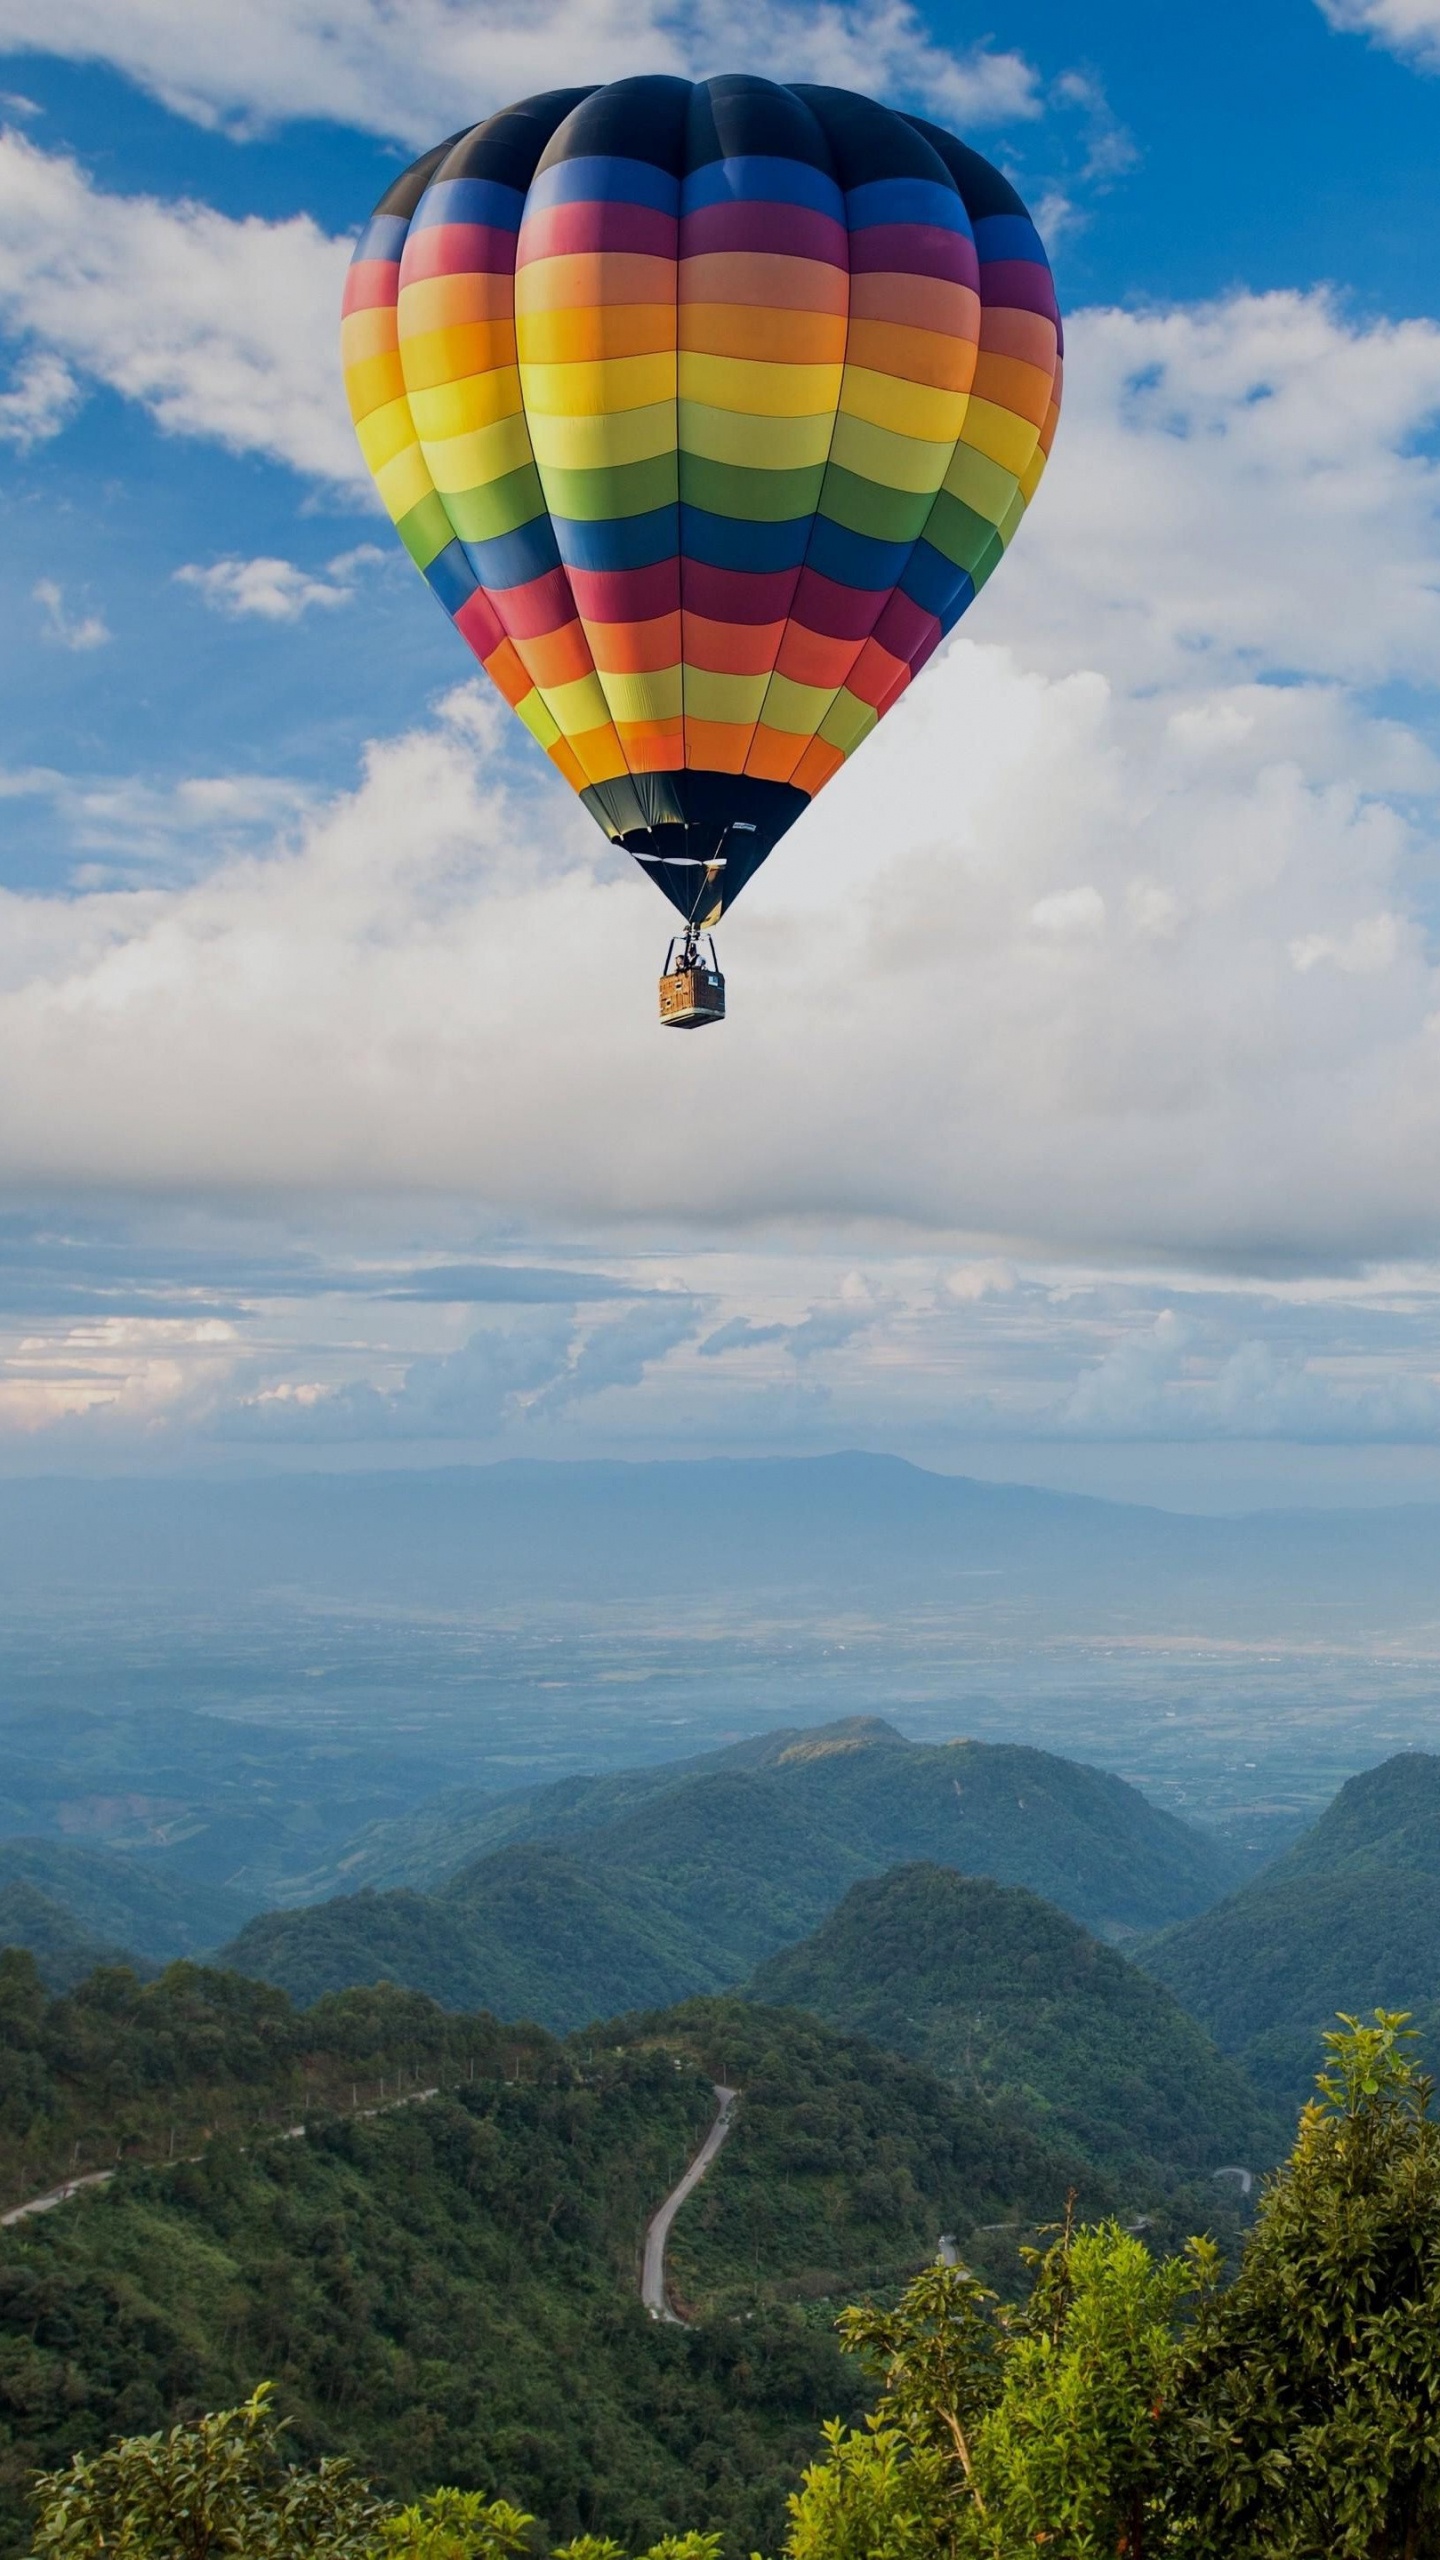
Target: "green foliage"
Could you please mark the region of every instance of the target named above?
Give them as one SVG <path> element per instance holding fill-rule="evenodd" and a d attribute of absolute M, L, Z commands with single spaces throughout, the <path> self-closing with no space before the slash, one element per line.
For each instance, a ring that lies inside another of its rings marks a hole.
<path fill-rule="evenodd" d="M 750 1744 L 684 1771 L 573 1781 L 460 1820 L 448 1846 L 428 1815 L 416 1842 L 418 1872 L 435 1890 L 357 1893 L 255 1919 L 226 1950 L 227 1962 L 281 1985 L 298 2001 L 387 1972 L 455 2005 L 479 2005 L 571 2030 L 594 2018 L 715 1990 L 743 1979 L 759 1961 L 814 1928 L 851 1884 L 906 1860 L 925 1859 L 1031 1887 L 1094 1928 L 1147 1929 L 1207 1905 L 1234 1873 L 1221 1849 L 1111 1776 L 1033 1749 L 968 1742 L 923 1747 L 870 1724 Z M 395 1872 L 393 1839 L 379 1872 Z M 458 1863 L 479 1842 L 486 1854 Z"/>
<path fill-rule="evenodd" d="M 1368 2027 L 1349 2017 L 1326 2040 L 1332 2060 L 1302 2121 L 1295 2152 L 1267 2194 L 1235 2284 L 1204 2311 L 1185 2353 L 1172 2447 L 1178 2551 L 1204 2560 L 1414 2560 L 1440 2547 L 1440 2132 L 1430 2114 L 1431 2084 L 1418 2069 L 1404 2015 L 1381 2011 Z"/>
<path fill-rule="evenodd" d="M 1316 2040 L 1328 2018 L 1378 2005 L 1416 2009 L 1432 2004 L 1440 1987 L 1440 1878 L 1422 1872 L 1350 1870 L 1338 1874 L 1304 1873 L 1263 1878 L 1198 1919 L 1139 1947 L 1136 1960 L 1163 1982 L 1266 2092 L 1297 2109 L 1311 2086 Z"/>
<path fill-rule="evenodd" d="M 480 2492 L 441 2487 L 380 2521 L 378 2537 L 380 2549 L 378 2560 L 509 2560 L 530 2547 L 534 2517 L 504 2499 L 486 2499 Z"/>
<path fill-rule="evenodd" d="M 268 2385 L 260 2385 L 244 2405 L 208 2415 L 163 2434 L 128 2439 L 89 2459 L 76 2455 L 67 2469 L 40 2476 L 35 2486 L 40 2512 L 34 2538 L 36 2560 L 220 2560 L 370 2560 L 382 2508 L 373 2494 L 344 2461 L 326 2460 L 311 2471 L 283 2465 Z"/>
<path fill-rule="evenodd" d="M 67 2175 L 111 2168 L 120 2160 L 170 2160 L 199 2149 L 220 2130 L 245 2139 L 333 2110 L 389 2104 L 407 2091 L 532 2068 L 555 2048 L 538 2030 L 500 2028 L 492 2018 L 451 2018 L 423 1997 L 385 1984 L 337 1996 L 299 2017 L 281 1993 L 251 1979 L 178 1962 L 144 1985 L 126 1967 L 102 1967 L 61 1998 L 48 2002 L 34 1959 L 20 1950 L 0 1950 L 0 2197 L 13 2204 Z"/>
<path fill-rule="evenodd" d="M 643 2047 L 653 2041 L 743 2091 L 734 2132 L 674 2228 L 668 2256 L 677 2301 L 708 2316 L 748 2310 L 758 2302 L 844 2296 L 860 2287 L 896 2286 L 933 2258 L 942 2233 L 954 2233 L 1000 2277 L 1017 2277 L 1016 2238 L 1053 2218 L 1070 2184 L 1080 2182 L 1087 2210 L 1103 2212 L 1114 2199 L 1108 2181 L 1066 2144 L 1049 2139 L 1013 2112 L 953 2091 L 927 2071 L 797 2012 L 774 2011 L 733 1997 L 691 2002 L 669 2011 L 622 2022 L 605 2032 Z"/>
<path fill-rule="evenodd" d="M 1064 2191 L 1068 2162 L 923 2071 L 804 2019 L 737 2002 L 697 2002 L 560 2046 L 541 2032 L 446 2016 L 393 1986 L 343 1996 L 298 2017 L 273 1989 L 185 1968 L 148 1988 L 110 1977 L 72 2001 L 47 2003 L 33 1971 L 11 1965 L 6 2030 L 12 2064 L 63 2080 L 75 2108 L 133 2107 L 159 2128 L 186 2094 L 235 2111 L 197 2158 L 122 2164 L 113 2184 L 0 2235 L 0 2485 L 16 2532 L 27 2470 L 238 2399 L 271 2374 L 301 2452 L 350 2455 L 393 2497 L 415 2501 L 440 2481 L 535 2513 L 551 2535 L 621 2538 L 634 2551 L 699 2523 L 722 2532 L 731 2554 L 775 2545 L 792 2488 L 827 2416 L 858 2417 L 865 2385 L 835 2344 L 828 2301 L 897 2282 L 933 2256 L 939 2233 L 1002 2217 L 1046 2220 Z M 639 2234 L 711 2121 L 721 2068 L 744 2088 L 733 2135 L 671 2236 L 674 2289 L 704 2323 L 688 2330 L 648 2322 L 638 2303 Z M 428 2102 L 351 2115 L 351 2058 L 372 2057 L 361 2108 L 378 2104 L 377 2046 L 443 2089 Z M 259 2092 L 286 2090 L 268 2127 L 254 2123 Z M 296 2105 L 287 2073 L 308 2068 L 313 2103 Z"/>
<path fill-rule="evenodd" d="M 1003 2560 L 1055 2540 L 1071 2560 L 1101 2560 L 1101 2554 L 1121 2553 L 1135 2560 L 1154 2548 L 1153 2523 L 1168 2488 L 1163 2422 L 1178 2351 L 1175 2319 L 1186 2297 L 1216 2280 L 1215 2253 L 1198 2242 L 1183 2256 L 1157 2263 L 1139 2241 L 1111 2223 L 1092 2230 L 1066 2231 L 1037 2262 L 1037 2280 L 1027 2309 L 1010 2324 L 1003 2346 L 1001 2393 L 978 2431 L 974 2465 L 977 2546 Z"/>
<path fill-rule="evenodd" d="M 1071 2560 L 1121 2553 L 1135 2560 L 1156 2549 L 1152 2527 L 1167 2494 L 1164 2410 L 1177 2355 L 1177 2314 L 1187 2295 L 1215 2281 L 1215 2255 L 1200 2242 L 1182 2257 L 1158 2264 L 1141 2243 L 1112 2222 L 1077 2232 L 1067 2222 L 1048 2250 L 1029 2252 L 1036 2279 L 1025 2309 L 1006 2313 L 962 2269 L 932 2269 L 910 2286 L 892 2311 L 856 2309 L 843 2316 L 843 2335 L 883 2378 L 882 2397 L 864 2431 L 831 2431 L 828 2461 L 811 2468 L 791 2506 L 790 2560 L 862 2560 L 865 2532 L 907 2560 L 965 2553 L 969 2560 L 1014 2560 L 1051 2541 Z"/>
<path fill-rule="evenodd" d="M 1058 1909 L 1025 1890 L 921 1863 L 853 1887 L 811 1938 L 762 1964 L 749 1987 L 755 1998 L 795 2005 L 925 2064 L 969 2091 L 1020 2112 L 1038 2129 L 1126 2179 L 1129 2194 L 1149 2200 L 1159 2181 L 1235 2163 L 1259 2170 L 1278 2158 L 1285 2138 L 1235 2065 L 1225 2060 L 1167 1992 Z"/>

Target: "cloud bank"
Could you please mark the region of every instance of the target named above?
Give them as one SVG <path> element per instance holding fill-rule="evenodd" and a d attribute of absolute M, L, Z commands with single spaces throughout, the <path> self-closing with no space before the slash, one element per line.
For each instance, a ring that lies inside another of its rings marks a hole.
<path fill-rule="evenodd" d="M 909 0 L 880 0 L 871 8 L 835 0 L 808 7 L 797 0 L 540 0 L 518 13 L 508 0 L 412 0 L 402 12 L 380 0 L 355 0 L 341 12 L 326 0 L 249 0 L 241 11 L 213 0 L 0 0 L 0 46 L 107 64 L 126 73 L 174 112 L 205 124 L 247 130 L 299 118 L 327 119 L 420 147 L 512 100 L 565 83 L 603 82 L 647 71 L 697 77 L 759 61 L 778 79 L 812 79 L 927 104 L 931 112 L 973 127 L 1023 119 L 1040 112 L 1038 77 L 1021 55 L 983 42 L 956 52 L 936 43 Z"/>

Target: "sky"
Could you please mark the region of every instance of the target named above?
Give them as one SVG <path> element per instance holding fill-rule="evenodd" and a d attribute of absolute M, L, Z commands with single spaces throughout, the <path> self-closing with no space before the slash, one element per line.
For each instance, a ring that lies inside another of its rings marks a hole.
<path fill-rule="evenodd" d="M 1198 1508 L 1440 1499 L 1440 268 L 1440 0 L 1216 0 L 1201 14 L 1130 0 L 992 8 L 730 0 L 0 0 L 0 1470 L 16 1473 L 426 1465 L 507 1457 L 893 1450 L 929 1466 Z M 724 1031 L 671 1039 L 653 1015 L 668 914 L 494 697 L 378 513 L 340 393 L 336 311 L 350 244 L 374 201 L 416 150 L 558 75 L 745 69 L 856 86 L 949 124 L 1007 169 L 1042 225 L 1067 318 L 1067 398 L 1051 468 L 1007 560 L 945 649 L 775 854 L 720 937 L 732 1008 Z"/>

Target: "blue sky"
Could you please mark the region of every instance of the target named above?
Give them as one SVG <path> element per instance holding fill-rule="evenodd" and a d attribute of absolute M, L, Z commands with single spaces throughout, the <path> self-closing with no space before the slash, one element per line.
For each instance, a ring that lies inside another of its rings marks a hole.
<path fill-rule="evenodd" d="M 1198 20 L 1119 0 L 1077 13 L 1031 0 L 982 18 L 957 9 L 415 2 L 401 14 L 358 0 L 0 0 L 0 509 L 0 930 L 0 1467 L 406 1464 L 446 1457 L 870 1445 L 950 1466 L 1208 1505 L 1440 1496 L 1440 985 L 1436 982 L 1440 0 L 1219 0 Z M 1067 405 L 1052 470 L 1012 557 L 949 649 L 757 881 L 724 938 L 734 1015 L 714 1042 L 664 1043 L 651 1016 L 664 915 L 500 714 L 374 510 L 338 395 L 333 311 L 348 238 L 397 167 L 428 139 L 555 76 L 752 65 L 864 86 L 950 122 L 1012 171 L 1048 233 L 1070 329 Z M 807 848 L 823 843 L 849 894 L 816 916 Z M 556 976 L 588 991 L 557 1018 Z"/>

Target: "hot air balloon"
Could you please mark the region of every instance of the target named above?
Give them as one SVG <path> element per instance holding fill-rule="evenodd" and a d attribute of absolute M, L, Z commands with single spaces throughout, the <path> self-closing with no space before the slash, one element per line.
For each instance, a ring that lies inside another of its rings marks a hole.
<path fill-rule="evenodd" d="M 724 989 L 708 934 L 778 842 L 901 694 L 1001 560 L 1040 478 L 1059 412 L 1061 332 L 1050 267 L 1021 199 L 996 168 L 935 124 L 835 89 L 732 74 L 696 83 L 659 75 L 530 97 L 434 147 L 390 186 L 361 236 L 348 274 L 342 335 L 347 388 L 362 450 L 404 545 L 487 673 L 603 829 L 647 871 L 683 921 L 661 981 L 661 1019 L 684 1028 L 723 1016 Z"/>

